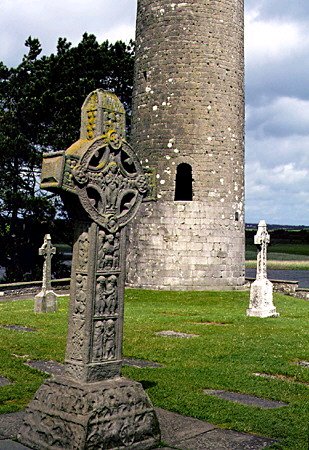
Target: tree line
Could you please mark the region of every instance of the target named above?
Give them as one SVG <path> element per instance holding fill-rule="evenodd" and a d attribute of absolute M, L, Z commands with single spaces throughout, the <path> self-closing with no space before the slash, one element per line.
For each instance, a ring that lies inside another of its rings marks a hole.
<path fill-rule="evenodd" d="M 64 38 L 59 38 L 56 52 L 48 56 L 41 56 L 42 48 L 38 39 L 29 37 L 25 43 L 27 51 L 18 67 L 8 68 L 0 61 L 0 265 L 6 268 L 5 281 L 10 282 L 35 279 L 40 276 L 42 262 L 37 255 L 38 248 L 42 243 L 44 234 L 50 232 L 58 242 L 67 238 L 63 228 L 58 222 L 70 225 L 59 198 L 39 189 L 40 168 L 43 152 L 55 151 L 65 149 L 79 138 L 80 118 L 80 108 L 87 95 L 94 89 L 101 88 L 112 91 L 121 98 L 130 118 L 133 80 L 134 48 L 133 41 L 128 45 L 120 41 L 113 44 L 106 41 L 100 44 L 94 35 L 85 33 L 80 43 L 74 46 Z M 56 275 L 61 276 L 61 269 Z"/>

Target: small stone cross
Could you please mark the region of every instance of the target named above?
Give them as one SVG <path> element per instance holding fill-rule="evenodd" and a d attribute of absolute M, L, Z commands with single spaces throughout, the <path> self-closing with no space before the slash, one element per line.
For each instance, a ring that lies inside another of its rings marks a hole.
<path fill-rule="evenodd" d="M 258 251 L 257 258 L 257 270 L 256 279 L 252 284 L 250 290 L 250 302 L 249 307 L 247 310 L 247 316 L 251 316 L 263 318 L 270 317 L 276 317 L 280 314 L 276 313 L 276 309 L 273 303 L 273 285 L 267 278 L 267 247 L 270 241 L 270 235 L 268 234 L 265 220 L 260 220 L 257 233 L 254 237 L 254 243 L 257 247 Z"/>
<path fill-rule="evenodd" d="M 44 237 L 44 241 L 43 245 L 39 248 L 39 255 L 44 257 L 43 276 L 43 283 L 42 290 L 50 290 L 51 288 L 51 260 L 52 256 L 56 253 L 56 247 L 53 246 L 51 242 L 51 238 L 50 234 L 46 234 Z"/>
<path fill-rule="evenodd" d="M 35 305 L 34 312 L 55 312 L 57 309 L 57 295 L 52 291 L 51 284 L 51 260 L 52 256 L 56 253 L 56 248 L 52 245 L 50 233 L 44 236 L 44 241 L 42 245 L 39 249 L 39 255 L 44 257 L 43 271 L 42 288 L 41 292 L 35 296 Z"/>

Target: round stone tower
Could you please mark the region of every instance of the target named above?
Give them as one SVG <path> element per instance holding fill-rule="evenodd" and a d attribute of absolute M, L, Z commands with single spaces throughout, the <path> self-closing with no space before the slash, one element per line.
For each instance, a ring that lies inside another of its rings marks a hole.
<path fill-rule="evenodd" d="M 157 183 L 156 201 L 144 203 L 140 213 L 131 227 L 129 235 L 129 250 L 127 268 L 128 284 L 137 287 L 181 290 L 234 289 L 244 285 L 244 107 L 243 0 L 138 0 L 137 21 L 135 78 L 132 135 L 131 142 L 144 167 L 155 170 Z"/>

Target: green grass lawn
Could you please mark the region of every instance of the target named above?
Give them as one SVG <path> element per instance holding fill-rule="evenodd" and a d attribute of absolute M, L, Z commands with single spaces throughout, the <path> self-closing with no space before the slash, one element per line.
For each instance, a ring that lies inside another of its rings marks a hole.
<path fill-rule="evenodd" d="M 264 319 L 246 317 L 245 313 L 249 300 L 249 292 L 168 292 L 127 290 L 126 295 L 124 338 L 124 356 L 160 362 L 163 368 L 144 368 L 124 367 L 123 374 L 142 383 L 156 406 L 211 422 L 223 427 L 280 439 L 280 444 L 272 448 L 304 450 L 307 446 L 308 400 L 309 369 L 295 364 L 298 360 L 309 360 L 308 335 L 308 302 L 281 295 L 275 295 L 275 305 L 281 317 Z M 34 315 L 33 310 L 33 301 L 20 301 L 12 303 L 0 303 L 0 324 L 18 324 L 38 329 L 37 333 L 29 333 L 0 328 L 0 375 L 9 378 L 14 384 L 0 388 L 0 413 L 16 411 L 27 404 L 45 377 L 38 371 L 22 364 L 28 359 L 39 359 L 63 361 L 65 347 L 67 316 L 67 299 L 60 299 L 60 310 L 54 314 Z M 229 390 L 286 402 L 289 406 L 277 409 L 265 410 L 250 406 L 245 406 L 202 394 L 208 388 Z M 199 335 L 191 339 L 181 339 L 156 336 L 155 331 L 170 330 Z M 256 372 L 277 375 L 278 379 L 255 377 Z M 209 325 L 204 322 L 217 323 Z"/>

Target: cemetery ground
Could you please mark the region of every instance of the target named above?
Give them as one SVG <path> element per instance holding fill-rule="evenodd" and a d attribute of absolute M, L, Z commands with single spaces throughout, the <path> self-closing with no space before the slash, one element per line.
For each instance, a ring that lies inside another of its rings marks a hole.
<path fill-rule="evenodd" d="M 263 319 L 245 316 L 249 301 L 249 292 L 164 292 L 128 289 L 125 297 L 124 357 L 144 360 L 159 363 L 159 367 L 123 367 L 123 375 L 142 383 L 155 406 L 210 422 L 224 428 L 270 437 L 279 441 L 270 448 L 304 450 L 308 443 L 308 403 L 309 370 L 305 362 L 309 360 L 308 335 L 308 302 L 275 293 L 274 302 L 281 317 Z M 66 342 L 68 297 L 59 299 L 59 311 L 49 314 L 34 314 L 32 299 L 0 303 L 0 376 L 8 379 L 11 384 L 0 386 L 0 414 L 14 412 L 25 407 L 47 375 L 24 364 L 31 360 L 39 360 L 63 362 Z M 265 399 L 285 402 L 286 406 L 269 409 L 242 404 L 205 394 L 205 389 L 217 389 L 253 395 Z M 157 335 L 161 331 L 171 331 L 195 335 L 190 338 Z M 21 327 L 7 328 L 8 324 Z M 34 330 L 26 331 L 22 327 Z"/>

